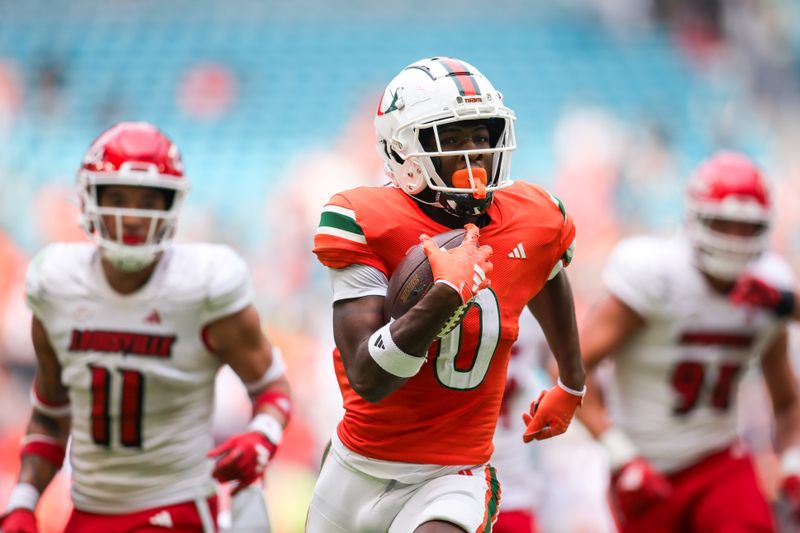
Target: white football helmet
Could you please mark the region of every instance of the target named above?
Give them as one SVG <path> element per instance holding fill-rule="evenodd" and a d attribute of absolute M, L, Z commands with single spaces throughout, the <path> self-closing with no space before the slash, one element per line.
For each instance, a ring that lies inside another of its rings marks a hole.
<path fill-rule="evenodd" d="M 773 212 L 768 186 L 760 171 L 750 159 L 736 152 L 720 152 L 701 164 L 689 181 L 686 194 L 687 226 L 688 235 L 694 247 L 697 266 L 703 271 L 722 280 L 734 281 L 743 273 L 749 263 L 759 257 L 768 247 L 769 233 Z M 715 220 L 742 222 L 756 225 L 757 229 L 752 236 L 734 235 L 713 229 L 712 224 Z"/>
<path fill-rule="evenodd" d="M 119 270 L 129 272 L 139 271 L 153 263 L 159 253 L 168 247 L 174 235 L 179 209 L 189 186 L 188 178 L 184 176 L 181 156 L 175 144 L 153 125 L 143 122 L 122 122 L 102 133 L 90 146 L 77 173 L 77 184 L 81 207 L 80 225 L 88 236 L 99 246 L 104 257 Z M 98 202 L 98 187 L 118 185 L 164 189 L 170 199 L 167 210 L 133 209 L 100 206 Z M 143 242 L 125 243 L 121 221 L 125 216 L 150 218 L 149 230 Z M 113 221 L 115 225 L 114 238 L 104 222 L 104 217 Z"/>
<path fill-rule="evenodd" d="M 473 154 L 493 154 L 493 163 L 485 182 L 487 196 L 484 209 L 491 200 L 491 193 L 511 184 L 509 177 L 511 153 L 516 147 L 514 128 L 515 113 L 503 104 L 502 94 L 474 67 L 464 61 L 447 57 L 434 57 L 415 62 L 404 69 L 388 84 L 378 105 L 375 121 L 378 149 L 385 162 L 386 172 L 394 185 L 413 197 L 428 188 L 451 205 L 457 197 L 473 196 L 478 179 L 473 174 L 469 156 Z M 439 128 L 451 122 L 485 120 L 489 124 L 491 148 L 479 149 L 443 151 L 439 137 Z M 437 172 L 437 157 L 461 155 L 466 159 L 470 188 L 448 185 Z M 436 143 L 436 151 L 425 151 L 420 140 L 420 132 L 428 129 Z"/>

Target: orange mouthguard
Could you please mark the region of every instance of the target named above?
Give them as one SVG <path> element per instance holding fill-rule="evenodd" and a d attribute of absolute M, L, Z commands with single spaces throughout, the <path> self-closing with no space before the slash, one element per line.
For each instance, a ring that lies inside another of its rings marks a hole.
<path fill-rule="evenodd" d="M 478 167 L 472 167 L 472 179 L 470 179 L 470 173 L 468 169 L 461 169 L 454 172 L 452 176 L 453 187 L 471 189 L 474 199 L 482 199 L 486 197 L 486 192 L 487 174 L 485 169 Z"/>

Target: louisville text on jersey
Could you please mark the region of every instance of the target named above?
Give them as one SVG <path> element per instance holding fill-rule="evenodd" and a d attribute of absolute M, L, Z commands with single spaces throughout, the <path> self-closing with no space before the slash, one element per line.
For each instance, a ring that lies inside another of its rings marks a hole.
<path fill-rule="evenodd" d="M 172 347 L 176 340 L 176 336 L 172 335 L 168 336 L 129 332 L 94 330 L 72 330 L 69 351 L 93 351 L 157 357 L 171 357 Z"/>

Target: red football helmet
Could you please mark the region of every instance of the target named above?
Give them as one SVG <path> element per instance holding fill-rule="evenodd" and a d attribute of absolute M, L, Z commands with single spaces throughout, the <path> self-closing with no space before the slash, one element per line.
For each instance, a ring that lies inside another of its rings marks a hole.
<path fill-rule="evenodd" d="M 91 145 L 77 174 L 78 190 L 81 201 L 81 226 L 90 238 L 99 245 L 105 258 L 112 262 L 118 269 L 125 271 L 138 271 L 151 264 L 160 252 L 168 246 L 174 235 L 178 212 L 189 186 L 188 180 L 183 173 L 183 166 L 180 154 L 174 143 L 153 125 L 143 122 L 122 122 L 102 133 Z M 162 189 L 168 192 L 168 205 L 166 210 L 137 209 L 102 207 L 98 204 L 98 188 L 106 185 L 121 185 Z M 150 218 L 150 225 L 144 242 L 133 244 L 123 243 L 122 220 L 124 216 Z M 113 239 L 103 220 L 113 219 L 116 226 Z"/>
<path fill-rule="evenodd" d="M 773 213 L 768 186 L 760 171 L 749 158 L 734 152 L 720 152 L 701 164 L 689 181 L 686 195 L 687 225 L 688 234 L 695 248 L 698 267 L 712 276 L 725 280 L 736 280 L 749 263 L 760 256 L 767 249 L 770 224 Z M 736 234 L 718 229 L 720 221 L 748 224 L 748 232 Z"/>

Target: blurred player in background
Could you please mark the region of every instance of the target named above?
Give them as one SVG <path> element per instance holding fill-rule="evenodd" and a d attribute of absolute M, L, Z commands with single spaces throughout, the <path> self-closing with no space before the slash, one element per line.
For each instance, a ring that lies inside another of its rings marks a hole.
<path fill-rule="evenodd" d="M 786 322 L 770 311 L 731 300 L 731 290 L 741 276 L 754 276 L 775 287 L 792 287 L 792 273 L 784 260 L 766 250 L 773 212 L 767 184 L 753 162 L 738 153 L 722 152 L 700 165 L 687 186 L 687 235 L 666 240 L 640 236 L 620 243 L 613 252 L 603 275 L 609 294 L 591 309 L 581 329 L 581 341 L 586 368 L 593 368 L 604 358 L 613 354 L 613 376 L 608 390 L 613 422 L 609 424 L 599 394 L 591 394 L 581 417 L 608 450 L 613 475 L 610 493 L 621 532 L 655 532 L 773 531 L 775 526 L 750 457 L 737 438 L 737 389 L 747 366 L 759 363 L 774 409 L 776 448 L 782 452 L 783 487 L 798 487 L 800 469 L 800 407 L 797 388 L 787 354 Z M 799 512 L 800 500 L 796 491 L 783 493 Z"/>
<path fill-rule="evenodd" d="M 334 361 L 346 411 L 329 448 L 310 504 L 307 531 L 315 533 L 490 531 L 497 514 L 500 492 L 495 472 L 488 462 L 504 389 L 510 348 L 517 336 L 519 317 L 526 305 L 542 325 L 559 365 L 560 383 L 542 395 L 527 415 L 526 440 L 547 438 L 565 431 L 585 392 L 571 290 L 563 268 L 571 260 L 575 229 L 560 202 L 538 186 L 508 180 L 511 152 L 515 147 L 514 116 L 490 82 L 475 67 L 454 58 L 434 57 L 409 65 L 386 87 L 375 116 L 379 150 L 386 163 L 392 186 L 358 188 L 335 195 L 324 208 L 313 251 L 330 270 L 333 286 Z M 436 283 L 406 314 L 389 323 L 383 312 L 388 281 L 407 250 L 421 240 Z M 467 226 L 465 241 L 453 250 L 443 251 L 427 236 Z M 472 304 L 464 319 L 437 339 L 450 317 Z"/>
<path fill-rule="evenodd" d="M 82 213 L 81 224 L 93 243 L 50 244 L 30 264 L 27 280 L 27 300 L 33 312 L 32 333 L 38 364 L 32 392 L 33 412 L 22 447 L 19 480 L 10 497 L 0 528 L 5 533 L 38 531 L 34 512 L 40 496 L 63 463 L 69 436 L 74 511 L 65 530 L 69 532 L 121 531 L 166 528 L 183 531 L 216 531 L 217 504 L 213 479 L 234 483 L 234 494 L 259 481 L 280 440 L 290 413 L 289 389 L 279 352 L 265 339 L 253 301 L 253 290 L 247 266 L 229 247 L 209 244 L 172 244 L 178 213 L 189 186 L 177 147 L 151 124 L 125 122 L 108 129 L 90 146 L 77 176 Z M 252 398 L 254 415 L 247 432 L 234 436 L 213 450 L 210 428 L 215 375 L 223 364 L 229 364 L 245 384 Z M 238 524 L 253 521 L 262 532 L 270 528 L 262 497 L 241 513 Z"/>

